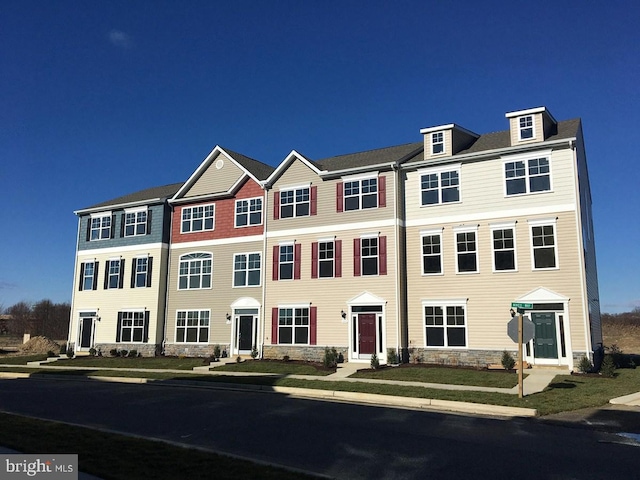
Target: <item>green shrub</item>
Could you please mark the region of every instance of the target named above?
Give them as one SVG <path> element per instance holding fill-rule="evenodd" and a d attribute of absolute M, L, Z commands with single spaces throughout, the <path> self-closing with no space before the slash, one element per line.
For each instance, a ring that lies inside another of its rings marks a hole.
<path fill-rule="evenodd" d="M 370 360 L 371 368 L 375 370 L 379 368 L 380 366 L 379 360 L 376 353 L 374 352 L 371 357 L 371 362 Z"/>
<path fill-rule="evenodd" d="M 390 364 L 397 364 L 398 362 L 398 358 L 397 353 L 395 348 L 388 348 L 387 351 L 387 362 Z"/>
<path fill-rule="evenodd" d="M 593 366 L 589 358 L 585 356 L 583 356 L 578 365 L 578 370 L 582 373 L 584 374 L 589 373 L 592 371 Z"/>
<path fill-rule="evenodd" d="M 92 356 L 96 356 L 97 352 L 97 350 L 93 347 L 89 349 L 89 355 Z"/>
<path fill-rule="evenodd" d="M 118 357 L 119 355 L 118 350 L 115 348 L 111 348 L 109 352 L 112 357 Z"/>
<path fill-rule="evenodd" d="M 66 355 L 67 351 L 67 346 L 66 344 L 62 344 L 60 348 L 60 352 L 59 353 L 62 357 L 62 355 Z"/>
<path fill-rule="evenodd" d="M 138 353 L 136 349 L 129 351 L 128 355 L 126 355 L 130 358 L 134 358 L 138 357 Z"/>
<path fill-rule="evenodd" d="M 616 375 L 615 374 L 616 366 L 612 355 L 607 354 L 604 358 L 601 365 L 600 372 L 602 376 L 612 378 Z"/>
<path fill-rule="evenodd" d="M 290 359 L 289 355 L 284 355 L 283 357 L 283 361 L 286 362 L 290 361 Z"/>
<path fill-rule="evenodd" d="M 253 346 L 250 354 L 251 358 L 255 360 L 258 356 L 259 353 L 257 349 L 257 346 L 254 344 Z"/>
<path fill-rule="evenodd" d="M 241 363 L 242 361 L 242 360 L 241 356 L 238 355 L 236 359 L 236 363 Z"/>
<path fill-rule="evenodd" d="M 504 350 L 502 355 L 501 362 L 502 365 L 505 370 L 511 370 L 515 367 L 516 363 L 516 362 L 512 355 L 506 350 Z"/>
<path fill-rule="evenodd" d="M 325 347 L 323 359 L 323 366 L 326 368 L 336 368 L 337 366 L 338 354 L 336 348 L 334 347 L 330 349 L 329 347 Z"/>
<path fill-rule="evenodd" d="M 213 352 L 213 356 L 214 360 L 212 361 L 215 361 L 220 358 L 221 352 L 221 350 L 220 345 L 216 344 L 214 347 Z"/>
<path fill-rule="evenodd" d="M 74 352 L 73 348 L 67 348 L 66 350 L 66 354 L 68 358 L 72 358 L 74 356 Z"/>
<path fill-rule="evenodd" d="M 124 349 L 123 348 L 120 352 L 120 356 L 124 358 L 125 356 L 126 358 L 128 354 L 128 350 Z"/>

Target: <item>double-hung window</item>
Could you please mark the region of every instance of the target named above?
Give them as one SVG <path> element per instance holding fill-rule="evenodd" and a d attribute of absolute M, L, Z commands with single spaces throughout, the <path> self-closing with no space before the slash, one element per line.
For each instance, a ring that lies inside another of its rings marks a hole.
<path fill-rule="evenodd" d="M 427 347 L 466 347 L 466 302 L 463 300 L 444 303 L 425 301 L 423 303 L 423 310 L 425 325 L 425 342 Z"/>
<path fill-rule="evenodd" d="M 558 264 L 557 251 L 556 247 L 557 243 L 556 236 L 556 219 L 528 221 L 531 230 L 532 252 L 532 262 L 534 270 L 541 269 L 552 269 L 557 268 Z"/>
<path fill-rule="evenodd" d="M 280 218 L 287 218 L 309 216 L 310 214 L 310 187 L 304 187 L 287 190 L 280 190 Z"/>
<path fill-rule="evenodd" d="M 421 206 L 455 202 L 460 201 L 460 166 L 450 167 L 444 170 L 430 170 L 422 172 L 420 176 L 421 202 Z"/>
<path fill-rule="evenodd" d="M 422 254 L 422 275 L 434 275 L 443 273 L 442 260 L 442 235 L 441 237 L 442 228 L 435 231 L 427 231 L 421 232 Z"/>
<path fill-rule="evenodd" d="M 303 308 L 280 308 L 278 314 L 278 343 L 283 344 L 300 344 L 304 345 L 309 344 L 309 330 L 310 322 L 309 307 Z"/>
<path fill-rule="evenodd" d="M 179 274 L 178 289 L 182 290 L 187 289 L 204 289 L 211 288 L 212 270 L 212 254 L 199 252 L 181 255 L 179 265 Z"/>
<path fill-rule="evenodd" d="M 147 232 L 147 219 L 148 213 L 146 208 L 143 210 L 139 210 L 125 211 L 124 216 L 124 237 L 139 235 L 145 235 Z"/>
<path fill-rule="evenodd" d="M 294 279 L 294 244 L 279 245 L 279 280 Z"/>
<path fill-rule="evenodd" d="M 80 281 L 79 290 L 97 290 L 98 268 L 99 261 L 90 261 L 88 262 L 84 262 L 80 264 Z"/>
<path fill-rule="evenodd" d="M 242 253 L 234 255 L 234 274 L 233 287 L 260 286 L 261 278 L 261 253 Z"/>
<path fill-rule="evenodd" d="M 111 213 L 103 214 L 90 217 L 89 222 L 90 229 L 89 239 L 91 241 L 107 239 L 111 238 L 111 234 L 113 219 Z"/>
<path fill-rule="evenodd" d="M 534 138 L 534 123 L 532 114 L 527 116 L 523 116 L 518 119 L 519 137 L 520 140 L 526 140 Z"/>
<path fill-rule="evenodd" d="M 116 289 L 123 288 L 124 260 L 120 259 L 114 259 L 110 260 L 107 260 L 106 265 L 104 289 Z"/>
<path fill-rule="evenodd" d="M 124 312 L 119 312 L 117 339 L 117 342 L 137 343 L 146 341 L 145 337 L 145 333 L 148 327 L 145 322 L 148 322 L 148 312 L 142 311 L 126 311 Z"/>
<path fill-rule="evenodd" d="M 378 180 L 376 176 L 375 178 L 347 181 L 344 184 L 344 211 L 372 208 L 378 207 Z"/>
<path fill-rule="evenodd" d="M 301 278 L 301 243 L 285 242 L 274 246 L 273 248 L 272 280 L 276 281 L 281 280 L 297 280 Z"/>
<path fill-rule="evenodd" d="M 387 275 L 387 242 L 386 236 L 370 235 L 354 239 L 354 276 L 366 276 Z"/>
<path fill-rule="evenodd" d="M 505 190 L 507 196 L 540 192 L 551 191 L 551 177 L 549 155 L 550 151 L 533 158 L 515 158 L 505 162 Z"/>
<path fill-rule="evenodd" d="M 342 241 L 331 238 L 312 243 L 312 263 L 311 267 L 312 273 L 312 278 L 337 278 L 342 276 Z"/>
<path fill-rule="evenodd" d="M 257 198 L 235 200 L 235 227 L 242 227 L 262 224 L 262 198 L 256 197 Z"/>
<path fill-rule="evenodd" d="M 151 286 L 151 278 L 153 257 L 142 257 L 134 258 L 132 261 L 131 288 L 142 288 Z"/>
<path fill-rule="evenodd" d="M 182 311 L 177 311 L 176 334 L 176 343 L 207 343 L 209 338 L 210 314 L 210 310 L 184 310 Z"/>
<path fill-rule="evenodd" d="M 478 262 L 477 235 L 477 225 L 471 226 L 463 226 L 454 228 L 454 230 L 456 241 L 456 253 L 457 273 L 475 273 L 479 271 Z"/>
<path fill-rule="evenodd" d="M 432 154 L 435 155 L 444 153 L 444 132 L 435 132 L 431 134 L 431 142 Z"/>
<path fill-rule="evenodd" d="M 182 212 L 181 233 L 185 233 L 214 230 L 215 222 L 215 204 L 208 204 L 210 205 L 205 205 L 190 207 L 183 207 Z"/>
<path fill-rule="evenodd" d="M 507 225 L 491 225 L 493 258 L 493 267 L 494 271 L 513 271 L 517 270 L 516 263 L 515 236 L 515 223 Z"/>

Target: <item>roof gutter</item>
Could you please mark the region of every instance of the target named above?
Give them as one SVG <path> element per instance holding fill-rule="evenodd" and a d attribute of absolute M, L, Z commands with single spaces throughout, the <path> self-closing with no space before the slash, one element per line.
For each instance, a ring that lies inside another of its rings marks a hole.
<path fill-rule="evenodd" d="M 97 207 L 92 207 L 84 209 L 77 210 L 73 212 L 75 215 L 79 215 L 98 212 L 110 209 L 118 209 L 137 206 L 162 202 L 165 199 L 161 198 L 154 198 L 152 199 L 142 200 L 140 201 L 109 205 L 104 205 Z"/>

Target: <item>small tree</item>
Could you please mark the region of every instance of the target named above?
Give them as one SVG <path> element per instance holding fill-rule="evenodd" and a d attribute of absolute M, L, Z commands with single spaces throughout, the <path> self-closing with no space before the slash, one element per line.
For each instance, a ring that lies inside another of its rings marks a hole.
<path fill-rule="evenodd" d="M 515 366 L 516 362 L 512 355 L 506 350 L 504 350 L 502 356 L 501 363 L 504 369 L 507 370 L 512 370 Z"/>
<path fill-rule="evenodd" d="M 613 378 L 615 375 L 616 366 L 612 355 L 605 355 L 600 370 L 601 375 L 606 377 Z"/>
<path fill-rule="evenodd" d="M 375 370 L 379 368 L 380 366 L 379 360 L 376 353 L 374 352 L 371 357 L 371 362 L 370 360 L 371 368 Z"/>
<path fill-rule="evenodd" d="M 323 358 L 323 366 L 326 368 L 336 368 L 337 366 L 338 354 L 336 348 L 334 347 L 330 349 L 329 347 L 325 347 Z"/>
<path fill-rule="evenodd" d="M 580 361 L 578 365 L 578 368 L 580 372 L 584 374 L 589 373 L 592 371 L 593 366 L 589 358 L 585 356 L 583 356 Z"/>

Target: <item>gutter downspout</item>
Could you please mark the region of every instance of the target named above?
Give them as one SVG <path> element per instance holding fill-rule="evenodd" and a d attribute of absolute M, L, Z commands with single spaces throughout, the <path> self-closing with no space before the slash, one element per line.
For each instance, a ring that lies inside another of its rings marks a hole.
<path fill-rule="evenodd" d="M 72 289 L 72 295 L 70 315 L 69 323 L 69 327 L 67 341 L 67 351 L 70 344 L 73 327 L 73 323 L 75 303 L 76 290 L 75 285 L 76 274 L 77 270 L 78 256 L 79 237 L 81 221 L 81 217 L 78 217 L 78 222 L 76 242 L 76 249 L 74 261 L 74 286 Z M 75 344 L 74 346 L 74 352 L 75 350 Z"/>
<path fill-rule="evenodd" d="M 266 271 L 268 263 L 267 260 L 267 222 L 269 210 L 268 205 L 268 187 L 264 184 L 264 206 L 263 210 L 264 214 L 263 231 L 263 265 L 261 276 L 262 274 L 262 298 L 261 319 L 259 327 L 261 334 L 260 360 L 264 358 L 264 354 L 266 314 L 266 298 L 267 278 Z"/>
<path fill-rule="evenodd" d="M 401 271 L 403 267 L 401 260 L 400 244 L 399 240 L 400 234 L 400 228 L 398 214 L 399 209 L 398 204 L 398 190 L 400 183 L 400 170 L 397 164 L 393 163 L 391 166 L 394 173 L 394 207 L 395 241 L 395 262 L 396 266 L 395 285 L 396 317 L 396 349 L 397 359 L 400 355 L 401 331 L 400 323 L 401 310 L 400 299 Z"/>
<path fill-rule="evenodd" d="M 173 223 L 174 209 L 173 205 L 166 203 L 170 206 L 169 218 L 170 216 L 169 227 L 169 240 L 167 260 L 167 272 L 165 276 L 165 307 L 163 327 L 163 336 L 161 346 L 161 355 L 165 356 L 165 346 L 167 339 L 167 326 L 168 322 L 169 300 L 169 284 L 171 261 Z"/>

